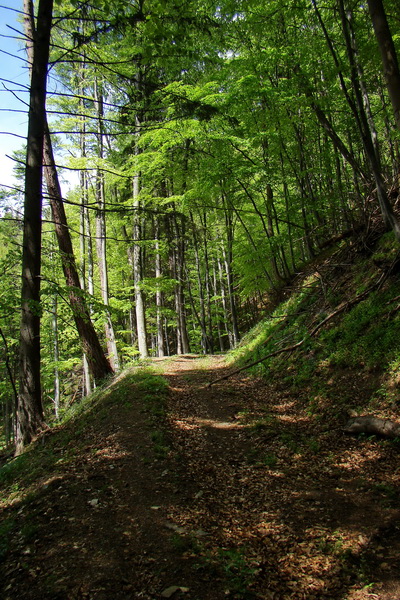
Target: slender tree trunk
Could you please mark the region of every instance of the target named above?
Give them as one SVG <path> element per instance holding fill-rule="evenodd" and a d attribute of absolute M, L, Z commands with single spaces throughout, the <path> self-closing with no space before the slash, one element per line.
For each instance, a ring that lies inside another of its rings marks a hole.
<path fill-rule="evenodd" d="M 53 219 L 55 224 L 55 229 L 61 256 L 63 270 L 68 288 L 70 302 L 75 322 L 84 352 L 87 357 L 90 371 L 96 383 L 98 383 L 113 371 L 100 344 L 99 339 L 92 323 L 82 291 L 73 251 L 72 243 L 67 224 L 64 206 L 62 199 L 61 190 L 55 165 L 51 142 L 50 134 L 46 125 L 46 134 L 44 151 L 45 173 Z"/>
<path fill-rule="evenodd" d="M 54 409 L 56 420 L 59 416 L 60 398 L 60 382 L 58 365 L 59 359 L 59 347 L 58 324 L 58 313 L 57 315 L 58 308 L 57 295 L 54 293 L 53 300 L 52 329 L 53 335 L 53 359 L 55 364 L 54 371 Z"/>
<path fill-rule="evenodd" d="M 10 355 L 7 340 L 1 328 L 0 329 L 0 337 L 2 338 L 4 346 L 4 360 L 6 369 L 13 392 L 12 396 L 8 395 L 6 398 L 6 402 L 4 408 L 4 434 L 7 446 L 10 444 L 13 439 L 15 430 L 14 424 L 18 406 L 18 392 L 16 382 L 17 375 L 12 367 L 10 360 Z"/>
<path fill-rule="evenodd" d="M 22 275 L 20 343 L 20 371 L 17 416 L 17 453 L 21 451 L 24 445 L 30 442 L 43 423 L 43 413 L 40 374 L 40 324 L 41 316 L 40 293 L 41 261 L 42 199 L 42 173 L 46 94 L 47 72 L 49 55 L 53 0 L 39 0 L 37 32 L 32 26 L 29 39 L 33 40 L 33 47 L 28 58 L 31 68 L 30 100 L 25 175 L 25 190 L 23 238 Z M 33 4 L 28 0 L 24 1 L 24 12 L 33 19 Z"/>
<path fill-rule="evenodd" d="M 385 226 L 393 231 L 397 241 L 400 241 L 400 225 L 394 213 L 388 198 L 384 181 L 380 168 L 378 158 L 376 155 L 369 126 L 367 117 L 365 113 L 354 52 L 354 48 L 351 39 L 351 35 L 352 27 L 351 23 L 352 15 L 350 11 L 346 11 L 344 0 L 339 0 L 339 10 L 342 22 L 342 26 L 346 47 L 348 57 L 351 68 L 351 79 L 359 115 L 358 121 L 365 151 L 369 161 L 376 185 L 377 196 Z"/>
<path fill-rule="evenodd" d="M 208 333 L 207 337 L 208 343 L 208 347 L 207 349 L 210 354 L 213 354 L 214 350 L 213 329 L 212 314 L 211 293 L 210 272 L 209 255 L 207 235 L 207 216 L 205 212 L 203 212 L 202 224 L 203 232 L 204 263 L 204 267 L 205 274 L 204 274 L 206 298 L 207 298 L 207 315 Z"/>
<path fill-rule="evenodd" d="M 88 288 L 93 290 L 93 264 L 91 247 L 90 224 L 87 207 L 88 201 L 88 179 L 86 170 L 82 169 L 80 173 L 80 248 L 81 259 L 80 278 L 80 286 L 83 291 L 87 290 L 86 277 L 86 264 L 88 259 L 89 265 Z M 86 354 L 83 353 L 82 362 L 83 360 L 83 382 L 82 397 L 89 395 L 92 391 L 92 384 L 91 380 L 88 360 Z M 83 116 L 80 131 L 80 150 L 82 158 L 86 158 L 85 123 L 85 119 Z M 90 242 L 90 250 L 86 251 L 86 231 L 87 233 L 88 245 Z M 82 113 L 84 112 L 83 101 L 81 98 L 80 103 Z M 80 89 L 82 97 L 86 90 Z M 90 305 L 89 307 L 89 315 L 92 311 Z"/>
<path fill-rule="evenodd" d="M 177 314 L 177 354 L 183 354 L 190 353 L 190 347 L 186 321 L 185 304 L 183 285 L 184 261 L 185 242 L 184 239 L 185 233 L 183 225 L 180 231 L 179 229 L 176 212 L 173 212 L 173 225 L 175 242 L 174 257 L 174 277 L 177 281 L 175 288 L 175 306 Z"/>
<path fill-rule="evenodd" d="M 238 324 L 236 302 L 234 290 L 234 281 L 232 269 L 233 255 L 233 229 L 232 220 L 228 210 L 226 210 L 225 215 L 226 227 L 227 243 L 226 250 L 223 244 L 222 249 L 226 274 L 228 291 L 228 295 L 231 317 L 233 336 L 233 341 L 235 347 L 240 342 L 240 336 Z"/>
<path fill-rule="evenodd" d="M 219 278 L 219 285 L 223 311 L 223 320 L 226 336 L 229 342 L 229 348 L 233 349 L 235 345 L 233 338 L 233 334 L 229 328 L 228 324 L 230 320 L 229 317 L 227 302 L 225 286 L 225 282 L 223 266 L 219 254 L 217 257 L 218 270 Z"/>
<path fill-rule="evenodd" d="M 394 113 L 395 121 L 398 129 L 400 130 L 400 72 L 398 59 L 383 3 L 383 0 L 367 0 L 370 14 L 375 34 L 381 55 L 386 82 Z"/>
<path fill-rule="evenodd" d="M 133 182 L 133 206 L 134 210 L 133 237 L 132 260 L 134 284 L 135 296 L 135 309 L 139 355 L 143 358 L 148 356 L 147 336 L 146 332 L 145 311 L 143 293 L 141 286 L 142 278 L 142 252 L 139 240 L 141 236 L 140 215 L 139 182 L 139 175 L 135 175 Z"/>
<path fill-rule="evenodd" d="M 158 217 L 156 217 L 155 224 L 155 266 L 156 288 L 156 310 L 157 338 L 157 353 L 158 357 L 164 357 L 164 345 L 163 322 L 162 308 L 163 306 L 163 295 L 160 286 L 160 281 L 162 277 L 161 257 L 159 244 L 160 230 Z"/>
<path fill-rule="evenodd" d="M 219 296 L 218 289 L 218 280 L 217 261 L 217 257 L 214 257 L 213 264 L 213 272 L 212 283 L 213 287 L 214 307 L 214 315 L 217 328 L 219 348 L 222 353 L 224 350 L 224 334 L 221 323 L 221 300 L 217 297 Z"/>
<path fill-rule="evenodd" d="M 118 354 L 114 330 L 109 309 L 108 268 L 107 262 L 106 243 L 105 196 L 104 173 L 99 169 L 96 174 L 96 198 L 97 202 L 96 221 L 96 242 L 97 254 L 100 278 L 100 284 L 103 303 L 106 308 L 106 315 L 105 330 L 108 353 L 109 360 L 114 371 L 119 371 L 119 363 Z M 104 113 L 102 92 L 98 88 L 98 84 L 96 80 L 95 85 L 95 94 L 97 109 L 98 135 L 98 155 L 100 162 L 104 159 L 103 123 Z"/>
<path fill-rule="evenodd" d="M 209 342 L 207 333 L 206 320 L 205 306 L 204 295 L 204 289 L 201 274 L 201 268 L 199 252 L 199 247 L 198 238 L 197 234 L 196 227 L 192 213 L 190 215 L 191 218 L 192 232 L 194 244 L 195 262 L 196 266 L 197 282 L 198 289 L 200 310 L 199 323 L 202 332 L 202 336 L 201 345 L 204 353 L 207 353 L 209 346 Z"/>

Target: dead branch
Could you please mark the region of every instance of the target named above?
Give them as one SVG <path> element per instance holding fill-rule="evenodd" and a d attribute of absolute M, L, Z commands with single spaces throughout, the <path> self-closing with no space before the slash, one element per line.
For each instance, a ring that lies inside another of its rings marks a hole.
<path fill-rule="evenodd" d="M 230 373 L 211 382 L 207 386 L 208 388 L 219 382 L 227 379 L 239 373 L 278 355 L 285 353 L 289 353 L 300 348 L 308 339 L 314 337 L 322 327 L 339 314 L 355 305 L 367 297 L 372 292 L 380 288 L 390 273 L 393 267 L 394 261 L 393 262 L 389 269 L 382 274 L 377 281 L 366 290 L 349 301 L 341 303 L 336 310 L 331 313 L 316 326 L 300 341 L 292 345 L 272 352 L 262 358 L 248 364 Z M 268 340 L 272 337 L 272 333 Z"/>
<path fill-rule="evenodd" d="M 400 424 L 390 420 L 387 420 L 375 417 L 371 415 L 365 415 L 352 418 L 347 422 L 344 428 L 344 432 L 350 434 L 358 434 L 362 433 L 372 435 L 376 435 L 386 437 L 392 439 L 400 437 Z"/>

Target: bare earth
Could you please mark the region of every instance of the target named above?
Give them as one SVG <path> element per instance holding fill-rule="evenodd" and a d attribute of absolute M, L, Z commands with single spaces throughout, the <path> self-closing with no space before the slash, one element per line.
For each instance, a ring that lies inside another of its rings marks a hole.
<path fill-rule="evenodd" d="M 78 447 L 52 449 L 60 454 L 60 466 L 37 485 L 29 500 L 3 510 L 2 518 L 15 518 L 14 534 L 0 569 L 0 597 L 4 600 L 153 600 L 164 598 L 195 600 L 221 600 L 226 598 L 276 600 L 400 600 L 400 573 L 399 448 L 392 442 L 344 436 L 340 419 L 333 414 L 328 422 L 324 406 L 306 411 L 304 397 L 242 374 L 207 389 L 206 384 L 228 371 L 221 356 L 208 358 L 185 356 L 158 362 L 169 382 L 165 413 L 149 422 L 142 391 L 125 390 L 122 402 L 82 431 Z M 61 460 L 71 452 L 70 460 Z"/>

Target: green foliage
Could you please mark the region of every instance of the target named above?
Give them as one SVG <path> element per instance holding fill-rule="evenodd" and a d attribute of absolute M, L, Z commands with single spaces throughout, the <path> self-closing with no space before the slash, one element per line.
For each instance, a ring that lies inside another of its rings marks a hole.
<path fill-rule="evenodd" d="M 363 301 L 346 314 L 339 325 L 324 334 L 322 338 L 327 347 L 329 358 L 332 365 L 350 366 L 365 365 L 370 368 L 385 368 L 396 359 L 400 350 L 400 318 L 397 313 L 391 320 L 384 318 L 388 311 L 387 305 L 400 289 L 400 287 L 392 286 L 385 292 L 380 291 L 372 293 Z"/>
<path fill-rule="evenodd" d="M 239 548 L 227 549 L 223 548 L 219 550 L 217 559 L 220 567 L 225 577 L 230 590 L 237 598 L 248 599 L 253 597 L 250 587 L 256 573 L 256 569 L 250 565 L 245 554 L 245 549 Z"/>
<path fill-rule="evenodd" d="M 64 89 L 72 93 L 51 99 L 51 109 L 60 114 L 50 126 L 68 134 L 53 139 L 59 158 L 86 175 L 85 184 L 70 192 L 65 205 L 81 278 L 87 279 L 90 241 L 94 254 L 93 294 L 83 293 L 102 344 L 106 348 L 105 327 L 111 317 L 121 361 L 125 366 L 138 357 L 134 328 L 135 293 L 139 288 L 145 303 L 148 343 L 156 355 L 160 327 L 170 354 L 178 351 L 177 332 L 186 318 L 187 335 L 193 352 L 214 352 L 232 347 L 238 331 L 247 332 L 271 306 L 302 265 L 309 265 L 334 237 L 370 219 L 376 202 L 367 167 L 364 130 L 358 128 L 362 115 L 355 115 L 353 96 L 360 86 L 368 98 L 378 142 L 383 178 L 395 194 L 396 147 L 398 135 L 391 127 L 392 115 L 366 5 L 348 7 L 361 82 L 353 82 L 354 70 L 345 51 L 342 21 L 333 6 L 276 0 L 267 5 L 256 1 L 215 3 L 150 0 L 140 4 L 103 0 L 87 5 L 73 1 L 56 2 L 54 30 L 51 61 Z M 44 223 L 42 303 L 43 386 L 47 414 L 53 411 L 55 371 L 61 377 L 61 408 L 65 411 L 82 390 L 82 351 L 73 322 L 59 256 L 52 234 L 53 224 Z M 330 328 L 323 340 L 329 350 L 324 360 L 343 366 L 362 362 L 371 368 L 396 360 L 398 332 L 397 317 L 386 324 L 380 317 L 384 308 L 378 301 L 351 310 L 346 325 Z M 259 359 L 276 349 L 276 344 L 291 345 L 306 337 L 309 327 L 307 315 L 312 309 L 321 280 L 313 274 L 303 287 L 251 332 L 232 357 L 239 362 Z M 0 223 L 0 326 L 4 329 L 7 348 L 1 348 L 1 357 L 10 356 L 12 374 L 17 378 L 20 266 L 20 224 L 5 220 Z M 303 344 L 309 355 L 294 369 L 281 357 L 258 365 L 252 372 L 261 375 L 270 370 L 279 373 L 287 364 L 286 381 L 299 387 L 312 379 L 322 352 L 310 341 Z M 100 170 L 104 179 L 109 307 L 104 306 L 99 283 L 100 263 L 96 250 Z M 386 267 L 398 252 L 391 233 L 383 237 L 373 260 Z M 0 402 L 11 410 L 12 386 L 0 360 Z M 132 274 L 133 217 L 138 216 L 135 247 L 140 253 L 140 280 L 135 287 Z M 340 302 L 340 290 L 329 288 L 323 300 L 334 306 Z M 4 192 L 0 198 L 0 209 L 10 217 L 12 203 Z M 355 283 L 359 292 L 369 286 L 372 269 Z M 99 144 L 99 94 L 104 101 L 101 123 L 104 144 Z M 82 228 L 80 202 L 85 201 L 89 215 Z M 55 329 L 59 339 L 59 357 L 54 356 Z M 73 58 L 84 47 L 85 61 Z M 133 180 L 139 184 L 133 201 Z"/>

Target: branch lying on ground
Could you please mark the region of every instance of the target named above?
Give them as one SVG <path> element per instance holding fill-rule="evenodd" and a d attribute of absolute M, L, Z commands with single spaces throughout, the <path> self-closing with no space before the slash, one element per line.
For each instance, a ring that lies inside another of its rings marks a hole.
<path fill-rule="evenodd" d="M 375 417 L 371 415 L 365 415 L 352 418 L 347 422 L 344 428 L 344 433 L 355 434 L 363 433 L 373 435 L 378 435 L 392 439 L 400 437 L 400 424 L 390 420 L 387 420 Z"/>
<path fill-rule="evenodd" d="M 323 326 L 339 314 L 352 307 L 367 297 L 372 292 L 380 288 L 389 275 L 398 259 L 397 255 L 389 268 L 389 269 L 382 274 L 377 281 L 366 290 L 351 300 L 341 303 L 336 310 L 331 313 L 312 329 L 313 330 L 297 343 L 272 352 L 262 358 L 252 362 L 232 372 L 209 383 L 207 387 L 210 387 L 219 382 L 227 379 L 239 373 L 278 355 L 285 353 L 289 353 L 302 347 L 306 341 L 315 336 Z"/>

